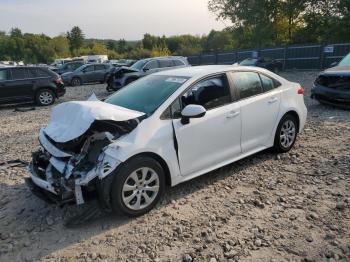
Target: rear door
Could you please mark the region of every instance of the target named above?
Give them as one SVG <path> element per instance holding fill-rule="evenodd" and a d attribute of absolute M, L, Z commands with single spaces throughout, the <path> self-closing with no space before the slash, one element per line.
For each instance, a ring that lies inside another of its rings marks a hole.
<path fill-rule="evenodd" d="M 243 153 L 260 149 L 268 145 L 268 143 L 274 134 L 272 133 L 275 126 L 279 111 L 281 99 L 281 92 L 279 88 L 276 88 L 275 81 L 266 75 L 260 75 L 255 72 L 232 72 L 230 75 L 237 91 L 240 99 L 242 123 L 242 139 L 241 144 Z"/>
<path fill-rule="evenodd" d="M 13 91 L 11 94 L 11 88 L 9 87 L 10 79 L 10 70 L 5 68 L 0 68 L 0 102 L 2 102 L 10 100 L 14 94 Z"/>
<path fill-rule="evenodd" d="M 95 76 L 95 72 L 94 65 L 89 65 L 87 66 L 83 69 L 81 77 L 82 77 L 84 83 L 89 82 L 93 82 L 96 77 Z"/>
<path fill-rule="evenodd" d="M 106 72 L 106 65 L 101 64 L 99 65 L 95 65 L 95 77 L 94 81 L 98 82 L 103 81 L 104 81 L 104 79 Z"/>

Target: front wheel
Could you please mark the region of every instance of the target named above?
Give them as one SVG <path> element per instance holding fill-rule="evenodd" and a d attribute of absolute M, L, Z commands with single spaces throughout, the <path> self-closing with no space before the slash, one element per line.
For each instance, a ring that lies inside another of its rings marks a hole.
<path fill-rule="evenodd" d="M 114 213 L 127 215 L 132 217 L 142 215 L 150 211 L 157 203 L 164 192 L 165 184 L 164 170 L 158 162 L 152 158 L 148 157 L 137 157 L 123 164 L 123 165 L 114 176 L 115 176 L 111 187 L 111 199 L 112 209 Z"/>
<path fill-rule="evenodd" d="M 273 147 L 276 152 L 283 153 L 290 151 L 294 144 L 295 144 L 298 132 L 297 127 L 298 127 L 297 120 L 293 115 L 287 114 L 281 120 L 276 131 L 274 143 L 274 147 Z"/>

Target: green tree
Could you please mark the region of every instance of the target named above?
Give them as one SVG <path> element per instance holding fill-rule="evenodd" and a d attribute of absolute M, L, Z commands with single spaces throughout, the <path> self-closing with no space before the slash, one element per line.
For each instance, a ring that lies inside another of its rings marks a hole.
<path fill-rule="evenodd" d="M 74 26 L 69 33 L 68 31 L 67 34 L 67 38 L 69 41 L 70 50 L 72 54 L 77 54 L 78 50 L 82 47 L 83 47 L 85 37 L 83 32 L 78 26 Z"/>

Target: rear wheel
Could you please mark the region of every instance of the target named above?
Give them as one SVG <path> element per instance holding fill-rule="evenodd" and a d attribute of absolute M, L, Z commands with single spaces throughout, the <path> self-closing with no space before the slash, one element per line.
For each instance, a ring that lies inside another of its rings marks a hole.
<path fill-rule="evenodd" d="M 42 89 L 37 92 L 35 100 L 36 100 L 36 104 L 40 106 L 47 106 L 52 105 L 55 101 L 55 96 L 54 92 L 48 89 Z"/>
<path fill-rule="evenodd" d="M 288 152 L 292 148 L 296 141 L 298 131 L 297 129 L 298 125 L 297 120 L 293 115 L 289 114 L 288 114 L 284 116 L 280 122 L 276 131 L 274 143 L 274 147 L 273 147 L 276 152 L 283 153 Z"/>
<path fill-rule="evenodd" d="M 111 187 L 111 199 L 112 209 L 115 213 L 122 214 L 129 216 L 140 216 L 150 211 L 157 203 L 164 192 L 165 184 L 164 171 L 160 164 L 152 158 L 148 157 L 137 157 L 125 163 L 114 175 L 115 176 Z"/>
<path fill-rule="evenodd" d="M 74 77 L 71 81 L 71 85 L 74 86 L 80 86 L 82 83 L 81 79 L 76 77 Z"/>

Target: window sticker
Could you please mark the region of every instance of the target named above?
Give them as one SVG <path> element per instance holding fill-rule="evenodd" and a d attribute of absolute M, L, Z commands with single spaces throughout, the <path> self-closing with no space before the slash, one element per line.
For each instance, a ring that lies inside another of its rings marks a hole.
<path fill-rule="evenodd" d="M 171 78 L 168 78 L 164 81 L 169 82 L 183 84 L 185 82 L 186 82 L 187 79 L 183 78 L 173 77 L 169 77 Z"/>

